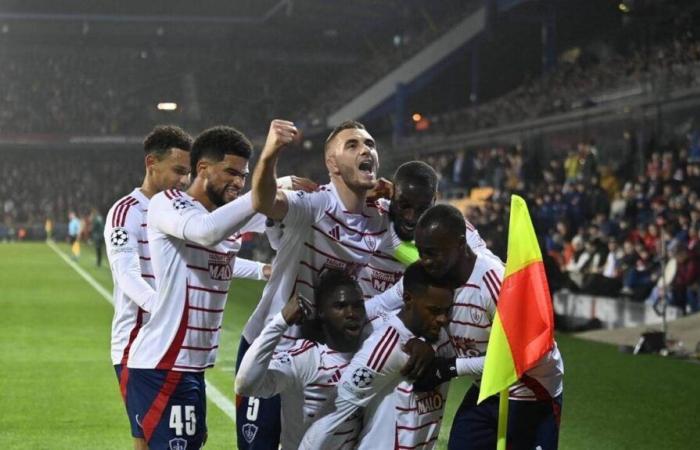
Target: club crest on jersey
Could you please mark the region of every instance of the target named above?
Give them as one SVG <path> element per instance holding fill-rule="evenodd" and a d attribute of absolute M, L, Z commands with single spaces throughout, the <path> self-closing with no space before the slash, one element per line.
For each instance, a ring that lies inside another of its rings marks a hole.
<path fill-rule="evenodd" d="M 249 445 L 253 441 L 256 435 L 258 430 L 257 426 L 253 424 L 247 423 L 242 426 L 242 430 L 243 436 L 246 441 Z"/>
<path fill-rule="evenodd" d="M 125 246 L 128 242 L 129 236 L 128 232 L 125 228 L 119 227 L 115 227 L 112 231 L 110 235 L 110 242 L 113 247 L 118 248 Z"/>
<path fill-rule="evenodd" d="M 209 259 L 208 266 L 210 278 L 214 280 L 227 281 L 233 279 L 233 269 L 231 263 L 235 256 L 235 253 L 231 251 L 226 254 L 221 254 L 209 253 Z"/>
<path fill-rule="evenodd" d="M 482 318 L 483 318 L 483 312 L 476 308 L 472 307 L 470 309 L 470 314 L 472 321 L 476 323 L 480 323 Z"/>
<path fill-rule="evenodd" d="M 375 290 L 379 292 L 383 292 L 387 289 L 395 284 L 401 277 L 403 275 L 399 272 L 388 272 L 384 271 L 372 270 L 371 276 L 371 280 L 372 286 Z"/>
<path fill-rule="evenodd" d="M 182 438 L 174 438 L 170 440 L 169 441 L 169 449 L 172 450 L 186 450 L 187 448 L 187 440 Z"/>
<path fill-rule="evenodd" d="M 442 396 L 439 392 L 433 391 L 428 393 L 424 397 L 417 399 L 417 408 L 418 414 L 427 414 L 442 409 L 444 404 L 444 400 Z"/>
<path fill-rule="evenodd" d="M 373 236 L 366 235 L 365 237 L 364 235 L 364 241 L 367 246 L 369 250 L 376 250 L 376 238 Z"/>
<path fill-rule="evenodd" d="M 190 201 L 184 198 L 180 197 L 175 197 L 172 201 L 173 208 L 177 211 L 181 213 L 186 209 L 191 207 L 194 205 Z"/>

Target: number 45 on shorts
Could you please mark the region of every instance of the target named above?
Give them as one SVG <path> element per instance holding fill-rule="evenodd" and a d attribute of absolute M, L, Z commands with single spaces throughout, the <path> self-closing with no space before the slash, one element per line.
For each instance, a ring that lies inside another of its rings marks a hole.
<path fill-rule="evenodd" d="M 195 405 L 172 405 L 170 410 L 169 427 L 175 431 L 176 436 L 182 436 L 184 430 L 184 434 L 188 436 L 194 436 L 196 432 L 196 424 Z"/>

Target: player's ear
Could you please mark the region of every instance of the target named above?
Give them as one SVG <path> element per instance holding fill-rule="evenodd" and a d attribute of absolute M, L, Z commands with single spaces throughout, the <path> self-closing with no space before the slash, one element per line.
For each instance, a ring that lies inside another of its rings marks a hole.
<path fill-rule="evenodd" d="M 210 163 L 206 160 L 205 159 L 201 159 L 197 162 L 196 167 L 196 177 L 203 177 L 203 179 L 207 179 L 206 173 Z"/>
<path fill-rule="evenodd" d="M 335 154 L 332 149 L 330 149 L 325 151 L 325 161 L 327 169 L 330 174 L 339 174 L 339 171 Z"/>
<path fill-rule="evenodd" d="M 146 169 L 148 172 L 159 160 L 155 154 L 153 153 L 147 153 L 144 160 Z"/>
<path fill-rule="evenodd" d="M 412 306 L 413 300 L 412 296 L 408 292 L 404 291 L 403 294 L 403 300 L 406 307 L 410 308 Z"/>

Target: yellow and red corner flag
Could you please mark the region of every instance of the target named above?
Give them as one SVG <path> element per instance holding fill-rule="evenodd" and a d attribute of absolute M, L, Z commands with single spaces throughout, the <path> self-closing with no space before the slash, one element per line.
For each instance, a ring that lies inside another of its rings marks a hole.
<path fill-rule="evenodd" d="M 541 253 L 526 203 L 521 197 L 513 195 L 511 201 L 506 268 L 488 344 L 478 403 L 503 390 L 507 399 L 507 388 L 516 381 L 554 346 L 554 324 L 552 303 Z"/>

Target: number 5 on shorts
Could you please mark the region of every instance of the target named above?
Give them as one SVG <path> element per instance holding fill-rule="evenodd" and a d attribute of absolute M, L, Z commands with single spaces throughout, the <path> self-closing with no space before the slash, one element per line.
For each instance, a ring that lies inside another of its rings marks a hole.
<path fill-rule="evenodd" d="M 175 430 L 176 436 L 183 436 L 183 427 L 186 435 L 191 436 L 195 435 L 196 431 L 196 424 L 195 407 L 192 405 L 184 405 L 184 424 L 183 422 L 182 405 L 172 405 L 169 423 L 169 427 Z"/>

